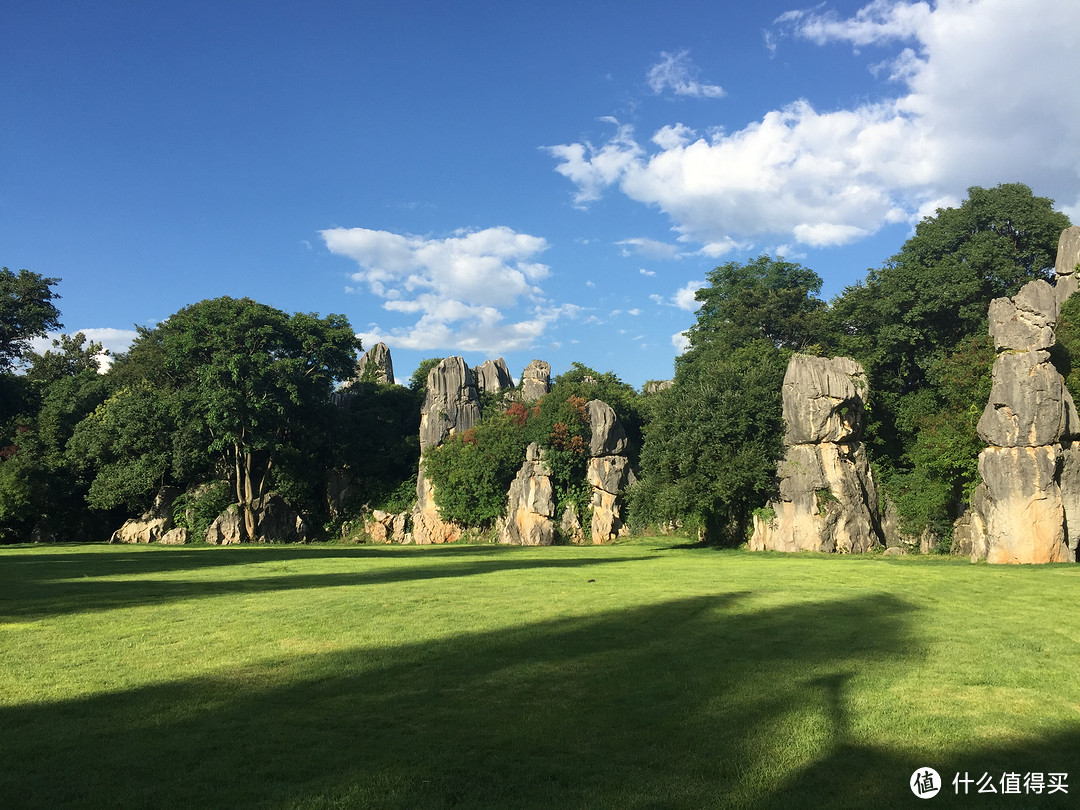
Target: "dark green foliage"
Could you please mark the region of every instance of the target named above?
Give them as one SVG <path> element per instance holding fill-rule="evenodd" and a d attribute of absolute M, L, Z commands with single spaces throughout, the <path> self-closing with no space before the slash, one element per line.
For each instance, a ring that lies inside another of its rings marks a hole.
<path fill-rule="evenodd" d="M 424 472 L 434 486 L 436 502 L 443 518 L 471 527 L 489 527 L 505 512 L 507 491 L 524 458 L 529 439 L 525 423 L 506 412 L 487 417 L 474 427 L 450 437 L 440 446 L 429 449 L 424 455 Z"/>
<path fill-rule="evenodd" d="M 178 496 L 173 503 L 173 516 L 176 526 L 188 529 L 195 541 L 203 539 L 212 522 L 233 502 L 233 490 L 227 481 L 212 481 L 196 487 Z"/>
<path fill-rule="evenodd" d="M 613 409 L 629 440 L 628 454 L 634 466 L 638 466 L 642 444 L 645 418 L 639 396 L 631 385 L 624 382 L 612 371 L 600 373 L 580 363 L 573 362 L 570 370 L 554 378 L 550 394 L 555 400 L 563 402 L 574 396 L 586 401 L 597 399 L 606 403 Z"/>
<path fill-rule="evenodd" d="M 673 386 L 651 396 L 654 418 L 647 427 L 642 460 L 642 477 L 631 496 L 632 519 L 636 525 L 655 525 L 670 522 L 681 524 L 688 530 L 698 529 L 709 542 L 735 544 L 743 541 L 753 511 L 764 505 L 775 490 L 776 463 L 781 456 L 783 429 L 781 388 L 789 353 L 762 339 L 729 352 L 712 347 L 698 351 L 692 362 L 680 362 Z"/>
<path fill-rule="evenodd" d="M 1057 344 L 1052 351 L 1055 366 L 1065 379 L 1066 385 L 1075 402 L 1080 402 L 1080 295 L 1074 294 L 1063 303 L 1055 331 Z"/>

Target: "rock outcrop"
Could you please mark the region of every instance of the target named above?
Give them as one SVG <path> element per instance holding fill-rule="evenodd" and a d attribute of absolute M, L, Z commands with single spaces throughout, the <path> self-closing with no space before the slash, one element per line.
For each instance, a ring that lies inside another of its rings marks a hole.
<path fill-rule="evenodd" d="M 529 402 L 539 399 L 548 393 L 550 389 L 550 366 L 547 362 L 540 360 L 534 360 L 522 371 L 521 388 L 522 401 Z"/>
<path fill-rule="evenodd" d="M 439 446 L 450 434 L 467 431 L 479 421 L 481 414 L 475 375 L 462 358 L 456 356 L 445 359 L 428 372 L 425 399 L 421 409 L 420 436 L 420 448 L 422 453 L 429 448 Z M 434 499 L 434 489 L 425 476 L 422 461 L 417 480 L 417 502 L 412 515 L 414 543 L 423 544 L 453 542 L 460 539 L 464 530 L 456 524 L 443 520 Z"/>
<path fill-rule="evenodd" d="M 877 494 L 861 438 L 867 382 L 863 367 L 847 357 L 829 359 L 795 354 L 788 365 L 782 389 L 786 452 L 779 468 L 780 498 L 768 505 L 774 514 L 768 517 L 755 515 L 751 550 L 808 551 L 861 553 L 877 546 L 882 542 Z"/>
<path fill-rule="evenodd" d="M 233 503 L 217 516 L 206 531 L 205 542 L 214 545 L 229 545 L 247 542 L 278 543 L 297 543 L 308 542 L 308 529 L 305 520 L 279 494 L 271 492 L 252 502 L 251 509 L 254 516 L 254 536 L 247 537 L 243 513 L 239 505 Z"/>
<path fill-rule="evenodd" d="M 1080 257 L 1080 230 L 1069 228 L 1061 236 L 1058 260 L 1059 275 L 1054 287 L 1042 280 L 1027 283 L 1014 297 L 994 299 L 989 308 L 989 330 L 998 354 L 993 367 L 991 395 L 978 424 L 979 437 L 989 445 L 979 455 L 980 480 L 969 506 L 954 526 L 954 553 L 968 553 L 974 559 L 984 558 L 990 563 L 1043 563 L 1075 560 L 1080 527 L 1080 442 L 1080 425 L 1075 404 L 1048 351 L 1055 343 L 1054 329 L 1062 302 L 1075 290 L 1075 266 Z"/>
<path fill-rule="evenodd" d="M 243 542 L 243 519 L 238 505 L 232 504 L 216 517 L 207 530 L 205 540 L 208 544 L 217 545 L 231 545 Z"/>
<path fill-rule="evenodd" d="M 513 381 L 505 362 L 501 357 L 494 361 L 488 360 L 473 369 L 479 393 L 495 393 L 515 387 Z"/>
<path fill-rule="evenodd" d="M 509 488 L 506 516 L 501 524 L 498 536 L 498 543 L 521 545 L 551 545 L 555 539 L 555 503 L 549 468 L 538 445 L 534 442 L 528 446 L 525 460 Z"/>
<path fill-rule="evenodd" d="M 389 384 L 395 381 L 391 354 L 389 347 L 384 343 L 380 342 L 372 346 L 361 358 L 357 364 L 355 372 L 355 381 L 361 381 L 374 382 L 380 384 Z"/>
<path fill-rule="evenodd" d="M 625 455 L 628 444 L 626 434 L 612 408 L 601 400 L 591 400 L 586 405 L 591 430 L 590 455 L 586 470 L 586 478 L 592 488 L 591 505 L 592 516 L 591 523 L 592 543 L 597 544 L 623 536 L 628 533 L 623 521 L 624 508 L 620 495 L 637 480 Z"/>
<path fill-rule="evenodd" d="M 372 543 L 392 543 L 405 544 L 411 541 L 407 533 L 408 512 L 403 512 L 395 514 L 379 510 L 373 510 L 363 516 L 363 530 Z"/>
<path fill-rule="evenodd" d="M 173 505 L 181 491 L 174 487 L 163 487 L 158 491 L 150 508 L 137 519 L 128 520 L 117 530 L 113 534 L 110 543 L 121 543 L 144 544 L 159 542 L 168 532 L 174 528 Z"/>

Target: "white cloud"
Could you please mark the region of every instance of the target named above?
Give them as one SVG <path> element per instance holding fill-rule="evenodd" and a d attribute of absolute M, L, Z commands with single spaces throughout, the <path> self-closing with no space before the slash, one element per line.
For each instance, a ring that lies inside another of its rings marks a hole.
<path fill-rule="evenodd" d="M 646 277 L 655 277 L 657 272 L 651 271 L 644 268 L 640 268 L 639 271 L 640 274 Z"/>
<path fill-rule="evenodd" d="M 649 69 L 647 79 L 650 87 L 654 93 L 658 95 L 669 89 L 676 95 L 703 98 L 722 98 L 726 93 L 719 85 L 700 83 L 697 79 L 698 70 L 691 60 L 687 49 L 674 53 L 662 52 L 660 61 Z"/>
<path fill-rule="evenodd" d="M 679 123 L 660 128 L 647 149 L 630 128 L 622 125 L 605 145 L 568 144 L 550 150 L 560 161 L 555 170 L 574 181 L 579 205 L 596 198 L 612 186 L 636 201 L 661 209 L 684 241 L 700 243 L 706 256 L 763 237 L 814 247 L 847 244 L 873 234 L 886 224 L 916 220 L 944 200 L 959 201 L 969 186 L 1019 181 L 1054 199 L 1072 218 L 1080 218 L 1080 105 L 1073 103 L 1075 77 L 1080 75 L 1080 48 L 1075 47 L 1075 31 L 1080 30 L 1080 4 L 1048 0 L 941 0 L 935 3 L 874 0 L 849 18 L 819 10 L 792 12 L 779 17 L 779 32 L 816 43 L 845 42 L 857 47 L 881 46 L 892 51 L 879 67 L 880 92 L 875 101 L 825 111 L 800 98 L 734 131 L 717 130 L 701 138 Z"/>
<path fill-rule="evenodd" d="M 705 281 L 690 281 L 676 292 L 672 299 L 672 304 L 679 308 L 690 312 L 694 312 L 699 308 L 699 304 L 695 298 L 695 293 L 705 285 Z"/>
<path fill-rule="evenodd" d="M 676 350 L 676 354 L 679 355 L 683 354 L 689 347 L 689 339 L 685 332 L 679 332 L 671 335 L 671 344 Z"/>
<path fill-rule="evenodd" d="M 441 239 L 360 228 L 337 228 L 320 231 L 329 251 L 355 260 L 360 268 L 350 279 L 365 285 L 371 293 L 384 300 L 382 308 L 390 312 L 420 316 L 409 326 L 387 330 L 376 327 L 360 335 L 366 344 L 382 340 L 392 346 L 419 350 L 442 349 L 496 353 L 529 349 L 557 319 L 576 314 L 578 308 L 571 305 L 556 306 L 545 300 L 537 283 L 549 274 L 549 267 L 534 260 L 548 247 L 545 239 L 516 232 L 505 226 L 476 231 L 460 231 Z"/>
<path fill-rule="evenodd" d="M 105 351 L 109 352 L 109 356 L 105 354 L 97 355 L 101 372 L 107 371 L 112 365 L 111 355 L 126 352 L 139 333 L 134 330 L 113 328 L 109 327 L 91 328 L 77 329 L 63 334 L 75 335 L 81 331 L 86 337 L 88 342 L 100 343 Z M 32 339 L 31 344 L 31 349 L 40 354 L 54 349 L 51 341 L 60 339 L 62 332 L 50 332 L 45 337 Z"/>

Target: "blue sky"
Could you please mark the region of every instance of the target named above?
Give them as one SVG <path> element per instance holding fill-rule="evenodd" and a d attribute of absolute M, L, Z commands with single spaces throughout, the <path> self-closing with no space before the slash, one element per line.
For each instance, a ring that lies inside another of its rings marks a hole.
<path fill-rule="evenodd" d="M 693 324 L 693 291 L 713 266 L 770 252 L 815 269 L 829 298 L 895 253 L 921 216 L 962 200 L 968 186 L 1023 181 L 1080 222 L 1080 4 L 1058 0 L 989 0 L 826 2 L 809 8 L 788 2 L 127 2 L 13 1 L 0 28 L 0 264 L 61 278 L 63 324 L 122 350 L 135 324 L 152 325 L 192 302 L 221 295 L 248 296 L 288 311 L 343 312 L 366 343 L 387 341 L 402 379 L 425 357 L 461 354 L 472 364 L 503 355 L 515 377 L 534 356 L 563 372 L 575 360 L 634 383 L 670 377 L 682 330 Z"/>

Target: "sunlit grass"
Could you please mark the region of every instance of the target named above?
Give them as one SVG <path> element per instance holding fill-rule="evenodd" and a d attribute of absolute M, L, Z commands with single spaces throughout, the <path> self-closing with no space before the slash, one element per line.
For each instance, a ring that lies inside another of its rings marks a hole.
<path fill-rule="evenodd" d="M 946 559 L 795 556 L 677 548 L 665 539 L 648 539 L 606 547 L 277 547 L 197 548 L 81 546 L 0 548 L 0 806 L 369 807 L 907 807 L 914 801 L 907 782 L 915 767 L 932 766 L 950 780 L 954 771 L 1069 771 L 1080 744 L 1080 629 L 1074 619 L 1080 576 L 1076 566 L 994 567 Z M 1002 805 L 1066 807 L 1080 790 L 1079 773 L 1069 795 L 1001 797 Z M 969 797 L 972 806 L 995 806 L 986 795 Z"/>

